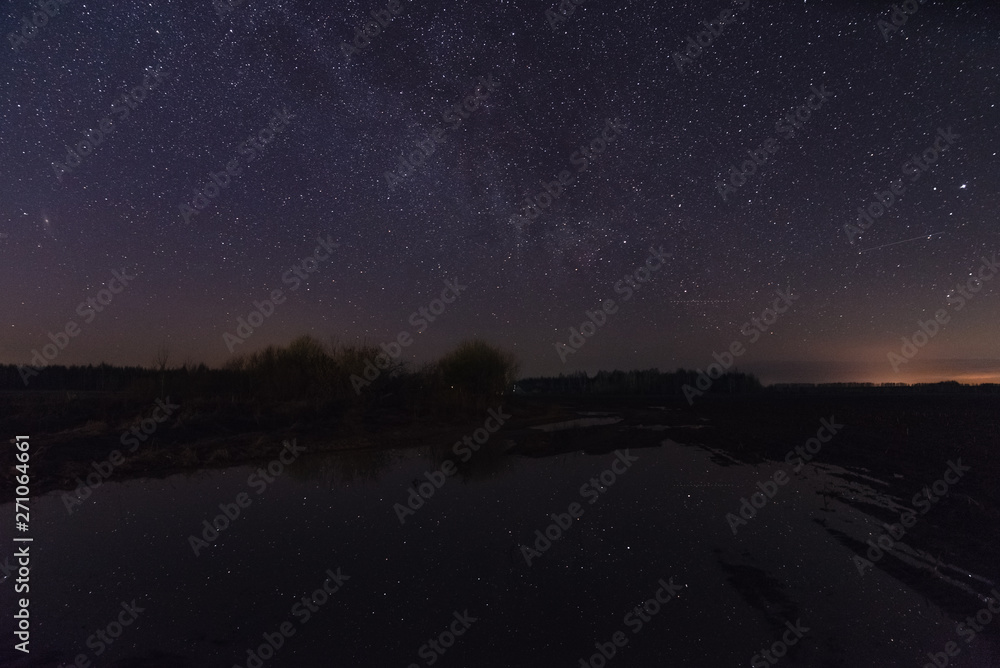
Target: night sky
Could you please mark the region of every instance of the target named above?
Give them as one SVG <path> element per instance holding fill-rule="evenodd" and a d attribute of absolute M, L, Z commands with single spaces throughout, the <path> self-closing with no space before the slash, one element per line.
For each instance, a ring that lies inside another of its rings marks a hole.
<path fill-rule="evenodd" d="M 52 364 L 151 364 L 157 347 L 168 346 L 172 362 L 222 363 L 233 355 L 306 335 L 378 343 L 412 333 L 407 359 L 430 361 L 467 337 L 479 336 L 515 351 L 526 375 L 620 368 L 704 368 L 737 340 L 747 349 L 736 363 L 767 381 L 1000 381 L 998 285 L 987 262 L 1000 250 L 996 221 L 1000 200 L 998 83 L 1000 6 L 988 2 L 902 3 L 917 10 L 897 29 L 890 2 L 655 2 L 587 0 L 560 15 L 557 2 L 317 2 L 246 0 L 232 6 L 192 0 L 140 3 L 69 1 L 29 38 L 14 39 L 36 6 L 16 0 L 4 12 L 0 92 L 0 362 L 24 364 L 72 320 L 80 329 Z M 609 298 L 617 309 L 564 364 L 556 348 Z M 278 289 L 283 300 L 245 342 L 228 347 L 222 338 Z M 887 356 L 943 309 L 947 321 L 896 372 Z M 467 288 L 418 333 L 410 315 L 429 305 L 455 280 Z M 797 297 L 757 339 L 740 331 L 775 303 L 777 289 Z M 902 193 L 863 232 L 853 231 L 859 209 L 887 199 L 895 182 Z M 114 125 L 79 162 L 69 152 L 110 118 Z M 105 305 L 87 306 L 115 275 L 135 276 Z M 657 266 L 634 291 L 619 282 L 642 266 Z M 372 12 L 388 23 L 353 42 Z M 700 34 L 728 9 L 720 35 Z M 541 215 L 525 219 L 525 198 L 535 198 Z M 415 153 L 422 164 L 408 175 L 401 161 Z M 313 261 L 318 237 L 333 248 Z M 976 275 L 986 278 L 975 294 L 965 284 Z M 666 261 L 646 261 L 661 246 Z"/>

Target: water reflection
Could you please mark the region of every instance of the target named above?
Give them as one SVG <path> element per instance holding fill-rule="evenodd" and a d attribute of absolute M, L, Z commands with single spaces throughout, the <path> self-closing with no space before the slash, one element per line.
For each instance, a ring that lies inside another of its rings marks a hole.
<path fill-rule="evenodd" d="M 291 478 L 302 482 L 317 483 L 326 488 L 346 487 L 355 484 L 376 483 L 383 472 L 402 456 L 400 451 L 369 448 L 361 448 L 341 451 L 310 453 L 293 463 L 288 469 L 288 473 Z"/>
<path fill-rule="evenodd" d="M 121 638 L 95 665 L 144 666 L 244 666 L 247 652 L 281 624 L 301 597 L 315 590 L 329 569 L 341 568 L 351 579 L 264 667 L 423 665 L 418 648 L 443 631 L 443 624 L 466 609 L 478 620 L 441 659 L 440 666 L 575 665 L 624 626 L 624 618 L 651 595 L 659 579 L 673 578 L 684 587 L 616 657 L 621 665 L 743 666 L 799 619 L 811 629 L 788 656 L 787 665 L 909 665 L 954 637 L 955 619 L 883 565 L 859 579 L 851 559 L 872 522 L 871 509 L 886 506 L 873 481 L 855 472 L 810 465 L 735 537 L 724 519 L 759 480 L 769 478 L 780 464 L 761 461 L 752 466 L 717 451 L 664 439 L 662 432 L 610 424 L 579 430 L 517 433 L 492 439 L 464 463 L 446 443 L 412 451 L 360 450 L 302 455 L 259 496 L 246 484 L 257 465 L 109 484 L 75 515 L 69 517 L 56 494 L 36 498 L 32 510 L 39 550 L 33 563 L 34 665 L 54 667 L 87 650 L 87 636 L 106 626 L 122 600 L 139 599 L 148 610 Z M 452 460 L 462 484 L 444 484 L 421 509 L 401 525 L 392 507 L 412 484 Z M 196 558 L 186 541 L 223 504 L 248 491 L 253 502 Z M 575 501 L 582 512 L 529 567 L 520 550 Z M 580 488 L 609 468 L 620 447 L 639 460 L 591 503 Z M 985 635 L 962 658 L 985 666 L 1000 645 Z M 0 605 L 11 606 L 11 589 L 0 590 Z M 7 648 L 0 663 L 18 660 Z M 870 609 L 885 613 L 871 621 Z"/>
<path fill-rule="evenodd" d="M 438 444 L 405 451 L 368 448 L 313 453 L 302 457 L 287 468 L 288 474 L 291 478 L 304 483 L 318 483 L 321 487 L 332 488 L 349 487 L 353 485 L 378 483 L 384 474 L 402 461 L 425 461 L 425 471 L 440 470 L 443 464 L 450 461 L 457 469 L 456 478 L 466 481 L 480 481 L 497 477 L 508 469 L 512 460 L 508 453 L 515 444 L 513 440 L 496 438 L 482 446 L 474 453 L 465 459 L 455 454 L 451 444 Z"/>

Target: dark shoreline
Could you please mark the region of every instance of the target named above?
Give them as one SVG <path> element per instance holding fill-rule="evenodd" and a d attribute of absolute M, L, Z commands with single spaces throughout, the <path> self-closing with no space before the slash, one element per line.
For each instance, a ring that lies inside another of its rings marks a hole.
<path fill-rule="evenodd" d="M 596 395 L 560 396 L 506 396 L 494 403 L 512 416 L 487 447 L 534 458 L 572 451 L 607 451 L 610 433 L 621 432 L 634 447 L 651 447 L 668 438 L 683 444 L 697 444 L 724 451 L 743 463 L 778 460 L 813 434 L 823 418 L 835 417 L 846 429 L 816 459 L 866 469 L 883 476 L 903 475 L 907 479 L 935 470 L 949 457 L 964 456 L 992 476 L 1000 470 L 1000 394 L 887 392 L 882 387 L 876 392 L 843 391 L 809 393 L 771 392 L 742 396 L 707 395 L 690 406 L 681 397 Z M 115 449 L 126 461 L 116 467 L 111 479 L 153 476 L 267 460 L 277 455 L 286 439 L 297 439 L 310 453 L 448 446 L 481 425 L 487 414 L 486 409 L 442 416 L 405 415 L 388 409 L 370 413 L 357 420 L 325 414 L 300 405 L 275 406 L 266 411 L 242 405 L 226 409 L 184 405 L 131 454 L 121 440 L 128 426 L 151 414 L 153 402 L 127 401 L 115 394 L 76 394 L 76 420 L 67 418 L 57 431 L 45 431 L 49 411 L 19 421 L 17 406 L 32 399 L 65 404 L 65 393 L 12 393 L 0 397 L 5 409 L 2 422 L 6 432 L 32 436 L 32 494 L 75 487 L 74 478 L 92 471 L 91 461 L 106 461 Z M 589 412 L 611 412 L 623 418 L 618 424 L 544 432 L 531 427 L 576 419 Z M 13 459 L 0 473 L 0 500 L 13 499 Z M 977 492 L 1000 508 L 1000 490 L 985 487 Z M 667 425 L 665 429 L 636 430 L 631 427 Z"/>

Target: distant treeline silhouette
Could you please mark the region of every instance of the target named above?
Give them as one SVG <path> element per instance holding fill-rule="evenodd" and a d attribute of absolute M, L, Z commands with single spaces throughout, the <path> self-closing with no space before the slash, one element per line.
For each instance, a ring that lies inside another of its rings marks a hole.
<path fill-rule="evenodd" d="M 367 403 L 393 396 L 395 403 L 418 397 L 421 404 L 436 401 L 449 405 L 481 408 L 503 394 L 552 395 L 634 395 L 683 396 L 684 386 L 698 387 L 699 372 L 683 369 L 664 373 L 657 369 L 601 371 L 592 376 L 582 371 L 550 377 L 516 378 L 519 365 L 514 355 L 492 344 L 476 340 L 465 341 L 437 361 L 414 368 L 388 357 L 379 346 L 371 344 L 323 344 L 311 336 L 300 337 L 286 346 L 269 346 L 260 351 L 236 356 L 219 369 L 192 363 L 168 368 L 164 357 L 151 367 L 102 364 L 81 366 L 54 365 L 32 370 L 25 384 L 25 366 L 0 365 L 0 392 L 41 391 L 74 393 L 101 392 L 147 397 L 170 395 L 241 402 L 252 401 L 266 402 L 303 401 L 314 403 Z M 742 395 L 761 393 L 901 392 L 1000 393 L 999 384 L 963 385 L 954 381 L 908 385 L 901 383 L 798 383 L 763 386 L 756 375 L 736 370 L 714 379 L 705 394 Z"/>
<path fill-rule="evenodd" d="M 270 346 L 255 352 L 236 356 L 220 368 L 211 368 L 203 364 L 169 367 L 163 352 L 153 367 L 100 365 L 29 367 L 13 365 L 0 366 L 0 392 L 37 391 L 64 392 L 70 400 L 80 393 L 117 393 L 134 399 L 170 396 L 179 400 L 234 404 L 265 404 L 298 403 L 315 407 L 337 405 L 350 409 L 393 408 L 449 410 L 456 408 L 481 409 L 512 388 L 519 366 L 513 354 L 480 340 L 465 341 L 434 362 L 413 369 L 385 353 L 380 346 L 369 344 L 324 344 L 310 336 L 300 337 L 285 346 Z"/>
<path fill-rule="evenodd" d="M 1000 394 L 1000 384 L 990 383 L 972 385 L 962 384 L 956 381 L 940 381 L 942 382 L 909 384 L 903 383 L 841 382 L 823 383 L 784 383 L 767 386 L 766 391 L 773 393 L 818 394 L 858 394 L 862 393 L 879 394 L 924 394 L 928 393 L 941 394 Z"/>
<path fill-rule="evenodd" d="M 98 365 L 74 366 L 51 365 L 40 369 L 25 383 L 17 365 L 0 365 L 0 389 L 7 391 L 25 390 L 87 392 L 85 391 L 117 392 L 126 390 L 136 383 L 154 377 L 159 378 L 159 371 L 149 368 L 134 366 L 116 366 L 103 363 Z M 171 376 L 201 374 L 213 372 L 203 364 L 196 367 L 166 370 L 166 374 Z"/>
<path fill-rule="evenodd" d="M 592 377 L 582 371 L 555 377 L 535 377 L 518 380 L 516 384 L 518 391 L 528 394 L 570 395 L 587 394 L 628 395 L 683 395 L 683 386 L 697 387 L 699 371 L 680 369 L 674 372 L 662 372 L 655 368 L 646 370 L 614 371 L 600 371 Z M 714 379 L 706 393 L 731 394 L 747 394 L 760 392 L 764 388 L 754 374 L 732 371 Z"/>
<path fill-rule="evenodd" d="M 530 395 L 589 395 L 684 396 L 683 387 L 698 388 L 699 371 L 681 369 L 671 372 L 662 372 L 656 369 L 625 371 L 601 371 L 591 377 L 583 371 L 555 377 L 535 377 L 518 380 L 516 386 L 518 392 Z M 754 374 L 734 371 L 725 373 L 714 381 L 704 394 L 728 395 L 773 394 L 853 394 L 860 393 L 883 394 L 956 393 L 991 394 L 1000 393 L 1000 384 L 963 385 L 955 381 L 913 384 L 897 383 L 845 382 L 823 383 L 784 383 L 764 386 Z"/>

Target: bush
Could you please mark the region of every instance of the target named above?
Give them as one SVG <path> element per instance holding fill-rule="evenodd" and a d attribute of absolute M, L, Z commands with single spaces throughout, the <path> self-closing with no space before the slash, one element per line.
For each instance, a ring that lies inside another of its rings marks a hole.
<path fill-rule="evenodd" d="M 480 340 L 468 340 L 461 343 L 452 351 L 439 360 L 432 371 L 445 397 L 453 397 L 452 401 L 465 408 L 483 409 L 491 402 L 511 388 L 519 370 L 519 364 L 514 354 Z"/>
<path fill-rule="evenodd" d="M 225 365 L 225 369 L 245 380 L 239 392 L 267 402 L 290 401 L 307 401 L 318 406 L 330 402 L 346 402 L 361 406 L 380 394 L 402 370 L 402 364 L 395 363 L 358 396 L 351 383 L 351 375 L 362 374 L 367 361 L 375 359 L 382 351 L 374 344 L 339 344 L 335 342 L 326 347 L 314 337 L 306 335 L 296 339 L 284 347 L 271 345 L 257 352 L 236 356 Z"/>

